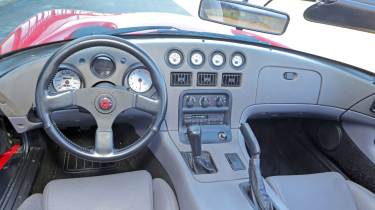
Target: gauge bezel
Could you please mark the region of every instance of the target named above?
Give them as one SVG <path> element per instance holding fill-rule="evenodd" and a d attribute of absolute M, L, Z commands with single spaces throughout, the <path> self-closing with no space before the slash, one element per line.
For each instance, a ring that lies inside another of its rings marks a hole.
<path fill-rule="evenodd" d="M 153 80 L 152 75 L 150 75 L 152 84 L 148 90 L 144 92 L 138 92 L 134 90 L 130 87 L 129 81 L 129 77 L 132 72 L 137 69 L 143 69 L 147 71 L 148 71 L 146 67 L 140 63 L 137 63 L 132 65 L 126 70 L 122 79 L 122 85 L 129 90 L 133 92 L 138 94 L 149 95 L 149 93 L 153 94 L 156 91 L 154 87 L 154 83 Z"/>
<path fill-rule="evenodd" d="M 247 60 L 245 55 L 243 55 L 245 54 L 239 51 L 237 51 L 233 53 L 232 54 L 230 58 L 230 65 L 231 65 L 233 69 L 238 70 L 242 70 L 246 65 Z M 233 65 L 233 62 L 232 62 L 235 55 L 237 55 L 237 54 L 241 55 L 243 57 L 243 61 L 242 65 L 237 67 Z"/>
<path fill-rule="evenodd" d="M 165 60 L 168 66 L 172 68 L 179 68 L 183 65 L 185 61 L 185 57 L 182 51 L 183 50 L 181 50 L 177 48 L 173 48 L 168 50 L 165 56 Z M 179 64 L 175 65 L 169 62 L 169 57 L 172 52 L 176 52 L 180 54 L 181 56 L 181 62 Z"/>
<path fill-rule="evenodd" d="M 210 56 L 210 64 L 212 68 L 219 70 L 223 68 L 224 68 L 225 65 L 227 60 L 225 53 L 223 53 L 223 52 L 219 50 L 216 50 L 212 52 Z M 213 62 L 213 56 L 216 54 L 221 54 L 223 57 L 223 62 L 220 66 L 216 66 Z"/>
<path fill-rule="evenodd" d="M 191 67 L 192 67 L 196 69 L 200 68 L 205 64 L 206 58 L 205 54 L 202 50 L 198 49 L 196 49 L 192 50 L 189 54 L 189 58 L 187 59 Z M 192 55 L 195 53 L 200 53 L 202 56 L 202 63 L 200 65 L 196 65 L 191 62 Z"/>
<path fill-rule="evenodd" d="M 96 77 L 100 79 L 107 79 L 114 75 L 117 69 L 117 66 L 116 61 L 114 57 L 108 54 L 104 53 L 99 53 L 101 54 L 96 54 L 91 58 L 90 63 L 90 70 L 93 74 Z M 96 58 L 97 59 L 99 57 L 105 57 L 109 58 L 112 62 L 114 66 L 114 68 L 110 75 L 106 76 L 107 77 L 102 77 L 96 73 L 93 69 L 93 64 Z"/>
<path fill-rule="evenodd" d="M 140 94 L 145 93 L 151 90 L 153 86 L 153 83 L 151 75 L 149 71 L 145 68 L 137 68 L 133 69 L 132 71 L 130 71 L 128 76 L 127 79 L 128 86 L 132 91 Z M 132 88 L 130 84 L 129 79 L 132 73 L 133 73 L 138 70 L 142 70 L 145 71 L 149 73 L 149 76 L 151 81 L 151 85 L 144 91 L 138 91 Z"/>
<path fill-rule="evenodd" d="M 62 70 L 69 70 L 77 74 L 80 80 L 80 89 L 85 87 L 85 81 L 84 81 L 82 73 L 74 66 L 70 64 L 68 64 L 62 63 L 64 64 L 60 64 L 57 71 L 54 74 L 50 81 L 50 85 L 54 93 L 61 93 L 66 91 L 59 92 L 59 91 L 55 89 L 53 82 L 54 79 L 57 73 Z M 68 91 L 70 90 L 65 90 Z"/>

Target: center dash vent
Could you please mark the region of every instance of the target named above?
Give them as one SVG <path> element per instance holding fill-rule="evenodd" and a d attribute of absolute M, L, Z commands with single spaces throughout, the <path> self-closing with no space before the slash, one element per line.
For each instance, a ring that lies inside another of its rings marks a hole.
<path fill-rule="evenodd" d="M 217 73 L 198 73 L 197 78 L 197 86 L 216 86 L 217 80 Z"/>
<path fill-rule="evenodd" d="M 223 73 L 222 76 L 222 86 L 227 87 L 239 87 L 241 84 L 241 73 Z"/>
<path fill-rule="evenodd" d="M 172 72 L 170 76 L 170 85 L 173 86 L 191 86 L 192 82 L 192 73 L 190 72 Z"/>

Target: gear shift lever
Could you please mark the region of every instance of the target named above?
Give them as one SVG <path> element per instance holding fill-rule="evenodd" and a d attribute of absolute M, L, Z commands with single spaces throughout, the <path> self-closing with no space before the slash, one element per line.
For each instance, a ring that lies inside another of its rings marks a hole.
<path fill-rule="evenodd" d="M 192 150 L 192 154 L 193 158 L 196 157 L 201 156 L 201 127 L 198 125 L 192 125 L 187 128 L 188 141 L 189 140 Z"/>
<path fill-rule="evenodd" d="M 192 125 L 187 128 L 187 133 L 188 139 L 190 143 L 192 151 L 192 155 L 191 162 L 192 170 L 197 174 L 213 173 L 217 171 L 216 170 L 213 164 L 209 155 L 203 155 L 202 152 L 201 131 L 201 126 L 197 125 Z"/>

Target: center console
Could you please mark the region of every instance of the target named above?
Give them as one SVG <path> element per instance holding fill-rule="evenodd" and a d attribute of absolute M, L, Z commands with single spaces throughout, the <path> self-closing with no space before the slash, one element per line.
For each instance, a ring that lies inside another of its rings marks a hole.
<path fill-rule="evenodd" d="M 187 90 L 180 95 L 179 102 L 179 139 L 182 144 L 190 144 L 191 152 L 181 152 L 182 156 L 189 167 L 195 174 L 213 174 L 218 172 L 210 152 L 206 151 L 202 151 L 202 144 L 208 145 L 228 143 L 232 141 L 232 135 L 230 121 L 232 99 L 230 92 L 225 90 Z M 233 170 L 243 170 L 244 167 L 242 162 L 236 153 L 227 153 L 229 154 L 224 154 Z"/>
<path fill-rule="evenodd" d="M 230 117 L 232 101 L 231 95 L 229 91 L 221 90 L 189 90 L 184 92 L 180 95 L 179 104 L 179 128 L 180 140 L 187 145 L 189 142 L 187 132 L 189 126 L 198 125 L 201 127 L 201 134 L 202 144 L 209 144 L 230 142 L 232 138 L 230 130 Z"/>

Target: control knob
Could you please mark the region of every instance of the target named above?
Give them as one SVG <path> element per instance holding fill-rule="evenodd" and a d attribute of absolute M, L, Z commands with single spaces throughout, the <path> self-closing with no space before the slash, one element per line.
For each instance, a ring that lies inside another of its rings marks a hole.
<path fill-rule="evenodd" d="M 209 106 L 209 101 L 207 97 L 203 96 L 200 98 L 200 105 L 204 108 Z"/>
<path fill-rule="evenodd" d="M 187 96 L 186 99 L 186 106 L 190 108 L 194 106 L 195 104 L 195 98 L 190 96 Z"/>
<path fill-rule="evenodd" d="M 225 98 L 222 96 L 218 96 L 216 99 L 216 105 L 217 107 L 221 107 L 225 105 Z"/>

